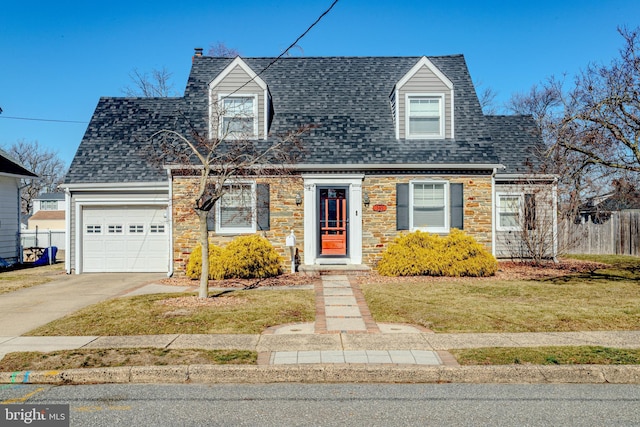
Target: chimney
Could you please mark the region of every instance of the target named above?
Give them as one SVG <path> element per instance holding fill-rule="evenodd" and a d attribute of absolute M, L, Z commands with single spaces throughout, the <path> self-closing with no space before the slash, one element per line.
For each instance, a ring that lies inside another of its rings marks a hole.
<path fill-rule="evenodd" d="M 194 55 L 192 59 L 192 63 L 194 59 L 195 60 L 196 57 L 202 57 L 203 55 L 203 48 L 200 48 L 198 47 L 194 49 Z"/>

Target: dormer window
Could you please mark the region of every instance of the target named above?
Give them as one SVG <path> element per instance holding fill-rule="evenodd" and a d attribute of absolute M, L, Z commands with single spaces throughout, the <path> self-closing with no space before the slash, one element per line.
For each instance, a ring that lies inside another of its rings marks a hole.
<path fill-rule="evenodd" d="M 444 124 L 445 120 L 444 115 L 444 94 L 406 94 L 406 110 L 407 138 L 412 138 L 416 139 L 423 138 L 443 138 L 445 129 Z"/>
<path fill-rule="evenodd" d="M 237 139 L 244 138 L 248 138 L 252 139 L 258 137 L 258 124 L 257 95 L 246 95 L 235 95 L 229 96 L 219 95 L 221 107 L 219 136 L 222 138 L 233 138 Z"/>

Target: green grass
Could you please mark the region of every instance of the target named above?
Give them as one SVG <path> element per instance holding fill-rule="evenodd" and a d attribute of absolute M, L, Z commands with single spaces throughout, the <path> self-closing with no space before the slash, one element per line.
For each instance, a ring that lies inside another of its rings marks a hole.
<path fill-rule="evenodd" d="M 213 306 L 176 307 L 160 304 L 164 300 L 182 297 L 190 294 L 159 294 L 113 299 L 91 306 L 31 331 L 28 335 L 69 336 L 98 335 L 103 336 L 161 334 L 259 334 L 267 327 L 290 323 L 312 322 L 315 317 L 315 303 L 313 290 L 251 290 L 229 292 L 214 298 L 219 305 Z"/>
<path fill-rule="evenodd" d="M 640 364 L 640 349 L 625 349 L 590 346 L 582 346 L 578 347 L 547 347 L 525 348 L 486 348 L 449 350 L 461 365 L 498 365 L 521 364 L 548 365 L 567 365 L 580 364 L 619 365 Z"/>
<path fill-rule="evenodd" d="M 559 277 L 537 280 L 518 280 L 472 279 L 444 281 L 421 281 L 418 277 L 412 283 L 362 284 L 363 293 L 376 322 L 418 324 L 438 332 L 538 332 L 561 331 L 624 330 L 640 330 L 640 259 L 631 257 L 592 257 L 593 261 L 610 261 L 610 266 L 590 272 L 570 274 Z"/>
<path fill-rule="evenodd" d="M 56 351 L 47 353 L 37 352 L 17 352 L 6 355 L 0 362 L 0 372 L 9 372 L 33 370 L 45 371 L 54 370 L 127 366 L 158 366 L 204 364 L 248 364 L 255 365 L 257 361 L 257 353 L 252 351 L 238 350 L 170 349 L 148 348 L 128 348 L 124 349 L 85 349 Z"/>

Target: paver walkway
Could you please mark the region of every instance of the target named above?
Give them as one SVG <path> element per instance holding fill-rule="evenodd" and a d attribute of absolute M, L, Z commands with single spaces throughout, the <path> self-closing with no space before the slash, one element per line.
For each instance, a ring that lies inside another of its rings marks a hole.
<path fill-rule="evenodd" d="M 344 275 L 322 275 L 320 281 L 315 284 L 316 310 L 316 320 L 313 326 L 313 334 L 380 334 L 381 330 L 372 317 L 361 290 L 357 284 Z M 327 364 L 362 363 L 438 365 L 443 363 L 437 352 L 420 349 L 386 350 L 326 350 L 275 351 L 270 354 L 269 364 L 309 364 L 320 363 Z M 280 329 L 280 334 L 311 332 L 309 325 L 290 325 Z M 406 332 L 406 327 L 399 327 L 394 331 L 386 327 L 387 332 Z"/>

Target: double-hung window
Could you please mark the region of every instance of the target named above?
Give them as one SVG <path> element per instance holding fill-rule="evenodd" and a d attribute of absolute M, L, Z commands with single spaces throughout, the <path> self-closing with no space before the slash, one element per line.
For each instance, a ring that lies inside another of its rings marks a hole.
<path fill-rule="evenodd" d="M 523 194 L 497 194 L 497 210 L 498 220 L 497 229 L 504 231 L 513 231 L 520 230 L 522 225 L 521 220 L 523 212 Z"/>
<path fill-rule="evenodd" d="M 411 204 L 410 215 L 411 229 L 433 232 L 449 232 L 449 227 L 448 184 L 445 182 L 413 182 L 411 185 L 411 190 L 410 198 Z"/>
<path fill-rule="evenodd" d="M 220 106 L 219 129 L 219 136 L 223 138 L 256 138 L 258 133 L 257 110 L 257 97 L 253 95 L 234 95 L 230 96 L 221 96 L 219 100 Z"/>
<path fill-rule="evenodd" d="M 256 231 L 256 207 L 255 184 L 249 183 L 236 183 L 225 186 L 226 192 L 217 203 L 216 216 L 216 227 L 218 232 L 225 233 L 251 233 Z"/>
<path fill-rule="evenodd" d="M 406 118 L 407 138 L 444 138 L 444 95 L 416 95 L 408 94 L 406 98 Z"/>

